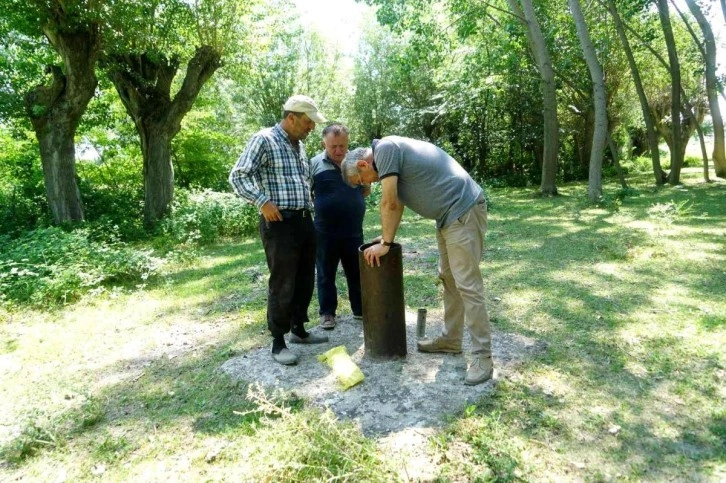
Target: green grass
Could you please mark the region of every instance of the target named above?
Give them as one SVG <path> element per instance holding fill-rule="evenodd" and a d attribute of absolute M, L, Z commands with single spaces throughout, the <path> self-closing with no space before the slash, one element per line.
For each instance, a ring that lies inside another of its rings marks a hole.
<path fill-rule="evenodd" d="M 533 337 L 544 348 L 516 366 L 491 395 L 471 404 L 431 438 L 428 457 L 441 481 L 618 480 L 721 480 L 726 477 L 726 310 L 726 183 L 701 184 L 699 168 L 684 170 L 684 186 L 655 188 L 647 175 L 634 179 L 630 190 L 606 183 L 604 201 L 595 207 L 586 202 L 587 186 L 579 184 L 560 186 L 562 197 L 540 198 L 528 190 L 492 189 L 486 254 L 481 265 L 487 283 L 490 314 L 495 330 Z M 266 265 L 258 239 L 232 241 L 205 249 L 198 260 L 168 268 L 159 281 L 143 290 L 103 294 L 51 313 L 24 310 L 0 313 L 0 366 L 1 374 L 0 479 L 91 481 L 238 480 L 243 476 L 252 481 L 390 481 L 401 474 L 389 455 L 352 425 L 287 394 L 264 394 L 229 378 L 217 369 L 228 358 L 270 343 L 265 330 Z M 397 240 L 412 254 L 404 260 L 407 307 L 441 310 L 433 223 L 406 212 Z M 366 239 L 380 234 L 377 213 L 370 209 L 366 221 Z M 344 283 L 340 284 L 341 313 L 347 312 Z M 309 315 L 314 319 L 318 307 L 314 299 Z"/>

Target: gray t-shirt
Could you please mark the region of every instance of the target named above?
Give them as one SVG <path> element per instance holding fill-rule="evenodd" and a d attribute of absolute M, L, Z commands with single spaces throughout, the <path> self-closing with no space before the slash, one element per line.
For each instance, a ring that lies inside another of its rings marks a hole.
<path fill-rule="evenodd" d="M 380 179 L 393 175 L 398 175 L 397 189 L 399 198 L 404 204 L 423 217 L 436 220 L 436 226 L 440 229 L 446 227 L 473 207 L 484 190 L 474 181 L 458 162 L 441 149 L 428 142 L 397 136 L 386 136 L 374 145 L 374 162 Z"/>

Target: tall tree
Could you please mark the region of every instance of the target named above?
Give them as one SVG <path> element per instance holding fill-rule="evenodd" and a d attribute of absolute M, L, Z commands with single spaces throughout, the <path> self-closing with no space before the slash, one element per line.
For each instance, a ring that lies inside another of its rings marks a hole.
<path fill-rule="evenodd" d="M 557 112 L 557 98 L 555 78 L 551 59 L 531 0 L 508 0 L 512 13 L 525 25 L 525 31 L 529 41 L 531 50 L 540 74 L 540 83 L 543 100 L 544 146 L 542 173 L 540 192 L 546 195 L 557 195 L 556 185 L 557 163 L 559 144 L 559 126 Z"/>
<path fill-rule="evenodd" d="M 394 133 L 398 130 L 399 124 L 400 104 L 399 99 L 400 91 L 394 87 L 396 76 L 396 64 L 393 60 L 399 51 L 406 48 L 400 37 L 393 34 L 387 26 L 368 25 L 363 34 L 355 60 L 353 81 L 356 91 L 351 107 L 359 124 L 355 127 L 354 132 L 359 131 L 355 138 L 366 144 L 370 140 Z"/>
<path fill-rule="evenodd" d="M 48 204 L 55 224 L 82 221 L 84 217 L 75 168 L 75 134 L 81 118 L 97 86 L 95 67 L 101 48 L 100 24 L 98 3 L 92 0 L 47 1 L 35 0 L 30 1 L 12 0 L 7 12 L 15 19 L 14 28 L 29 36 L 43 35 L 58 57 L 59 63 L 46 66 L 47 77 L 44 82 L 28 90 L 24 97 L 25 111 L 30 120 L 39 144 Z"/>
<path fill-rule="evenodd" d="M 181 0 L 163 0 L 153 4 L 129 2 L 119 17 L 128 30 L 109 47 L 104 63 L 126 109 L 133 120 L 140 138 L 143 160 L 144 188 L 144 219 L 147 227 L 153 227 L 167 211 L 173 198 L 174 176 L 171 155 L 172 140 L 181 128 L 182 120 L 192 107 L 203 85 L 222 64 L 222 56 L 230 37 L 238 33 L 241 7 L 236 0 L 221 1 L 203 0 L 188 2 Z M 186 64 L 182 81 L 175 86 L 175 78 L 182 65 L 182 58 L 189 53 L 186 48 L 189 44 L 194 45 L 194 52 Z"/>
<path fill-rule="evenodd" d="M 713 152 L 713 159 L 716 175 L 722 178 L 726 178 L 726 155 L 724 137 L 724 125 L 718 101 L 718 81 L 716 73 L 716 45 L 712 29 L 708 21 L 695 0 L 686 0 L 687 5 L 700 27 L 703 35 L 703 46 L 699 45 L 701 51 L 705 61 L 706 90 L 713 124 L 714 145 Z"/>
<path fill-rule="evenodd" d="M 631 73 L 641 107 L 643 118 L 646 128 L 648 145 L 651 158 L 653 171 L 657 185 L 662 185 L 666 178 L 660 163 L 660 159 L 658 143 L 658 135 L 638 67 L 620 15 L 614 0 L 607 0 L 607 7 L 612 17 L 619 37 L 628 60 Z"/>
<path fill-rule="evenodd" d="M 602 196 L 602 164 L 603 154 L 608 135 L 608 128 L 605 83 L 602 69 L 591 41 L 590 37 L 579 0 L 569 0 L 570 10 L 573 16 L 577 32 L 590 73 L 593 85 L 595 110 L 595 126 L 590 156 L 589 173 L 588 195 L 591 202 L 597 202 Z"/>
<path fill-rule="evenodd" d="M 668 53 L 671 81 L 671 98 L 672 142 L 670 146 L 671 156 L 671 169 L 668 176 L 668 182 L 673 185 L 680 183 L 680 173 L 683 163 L 683 152 L 681 148 L 682 141 L 681 136 L 681 78 L 680 65 L 675 40 L 672 29 L 668 4 L 668 0 L 656 0 L 657 2 L 659 16 Z"/>

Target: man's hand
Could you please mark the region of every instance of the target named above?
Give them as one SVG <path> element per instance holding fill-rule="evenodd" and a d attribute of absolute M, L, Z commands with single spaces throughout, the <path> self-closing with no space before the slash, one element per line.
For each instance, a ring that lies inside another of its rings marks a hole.
<path fill-rule="evenodd" d="M 283 221 L 283 217 L 275 203 L 269 201 L 262 205 L 261 210 L 262 215 L 267 222 Z"/>
<path fill-rule="evenodd" d="M 391 247 L 383 245 L 379 243 L 380 244 L 375 244 L 368 248 L 364 252 L 364 257 L 367 262 L 370 266 L 374 266 L 374 261 L 376 266 L 380 266 L 380 258 L 388 253 Z"/>

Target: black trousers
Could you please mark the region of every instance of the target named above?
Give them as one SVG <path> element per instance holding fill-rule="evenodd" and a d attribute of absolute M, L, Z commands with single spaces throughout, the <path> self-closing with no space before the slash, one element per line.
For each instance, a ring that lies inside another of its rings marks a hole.
<path fill-rule="evenodd" d="M 259 229 L 270 274 L 268 286 L 267 315 L 268 327 L 273 337 L 279 337 L 295 329 L 304 327 L 304 322 L 309 321 L 307 312 L 311 301 L 314 288 L 315 272 L 316 238 L 314 227 L 310 212 L 306 210 L 287 211 L 281 210 L 284 220 L 277 222 L 267 222 L 261 215 Z"/>

